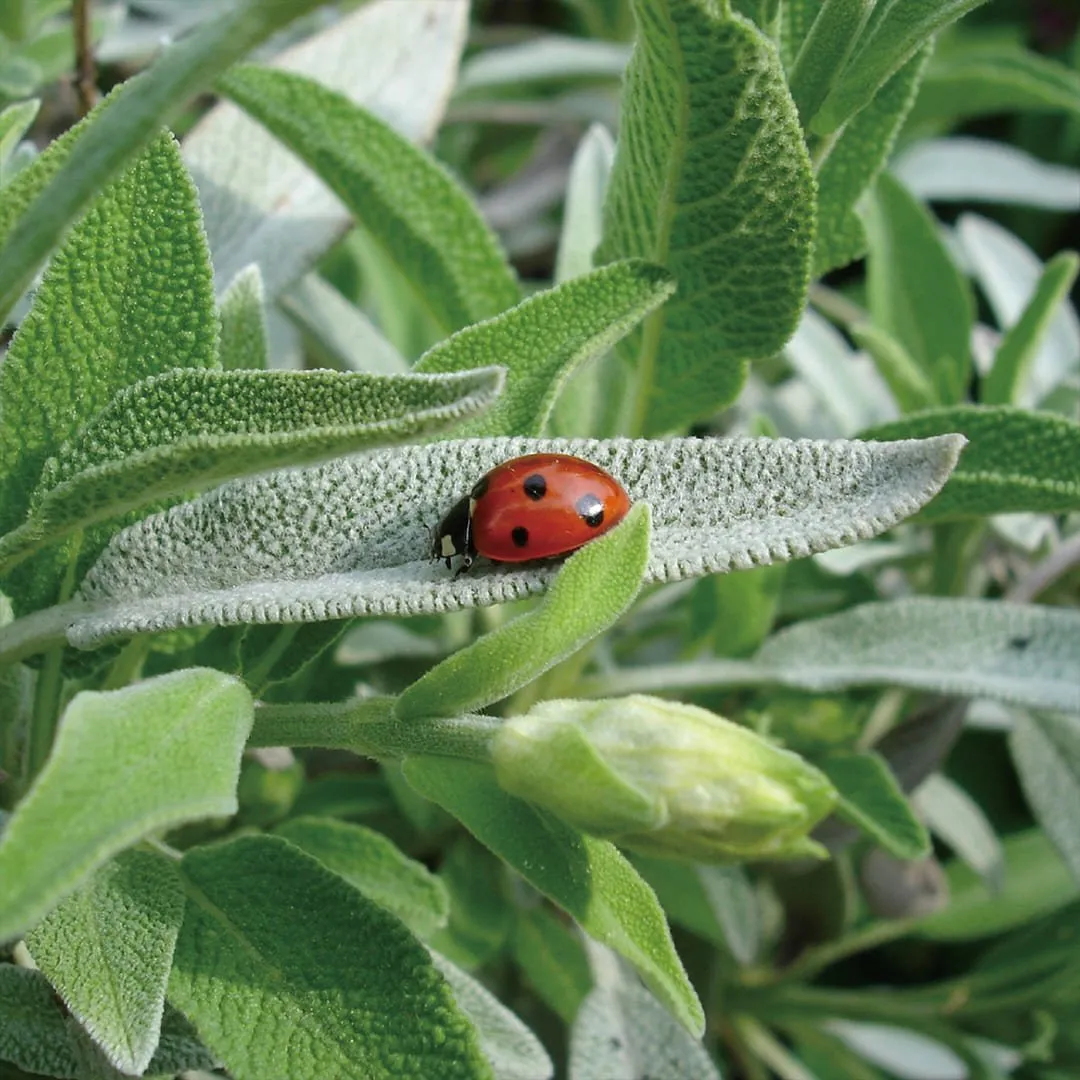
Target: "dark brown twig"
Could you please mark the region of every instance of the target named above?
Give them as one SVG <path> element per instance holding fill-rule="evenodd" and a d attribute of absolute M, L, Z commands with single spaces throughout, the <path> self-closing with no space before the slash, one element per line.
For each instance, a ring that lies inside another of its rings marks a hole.
<path fill-rule="evenodd" d="M 97 103 L 98 97 L 96 82 L 96 66 L 91 38 L 91 18 L 90 14 L 91 0 L 73 0 L 72 8 L 76 69 L 75 86 L 81 116 L 87 115 Z"/>

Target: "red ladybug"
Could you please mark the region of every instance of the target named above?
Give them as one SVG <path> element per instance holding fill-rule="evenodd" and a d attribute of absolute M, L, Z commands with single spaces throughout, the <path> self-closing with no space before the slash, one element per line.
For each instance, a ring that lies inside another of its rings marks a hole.
<path fill-rule="evenodd" d="M 560 454 L 535 454 L 508 460 L 481 477 L 470 493 L 449 510 L 436 530 L 431 557 L 445 560 L 448 569 L 454 556 L 464 559 L 459 573 L 468 569 L 478 555 L 497 562 L 519 562 L 556 557 L 572 552 L 623 520 L 632 503 L 620 483 L 598 466 L 577 457 Z"/>

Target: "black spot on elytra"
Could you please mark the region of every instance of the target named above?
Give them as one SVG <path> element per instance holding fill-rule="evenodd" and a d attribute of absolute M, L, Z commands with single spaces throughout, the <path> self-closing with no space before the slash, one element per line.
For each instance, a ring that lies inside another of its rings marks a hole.
<path fill-rule="evenodd" d="M 602 500 L 594 494 L 588 493 L 579 498 L 575 504 L 576 511 L 588 526 L 595 528 L 602 524 L 604 517 L 604 506 Z"/>
<path fill-rule="evenodd" d="M 474 501 L 479 499 L 485 494 L 488 489 L 489 483 L 489 479 L 487 475 L 483 475 L 475 484 L 471 492 L 471 497 Z"/>
<path fill-rule="evenodd" d="M 522 526 L 517 526 L 512 530 L 511 537 L 513 542 L 516 547 L 522 548 L 526 547 L 529 541 L 529 534 L 528 529 Z"/>
<path fill-rule="evenodd" d="M 523 481 L 523 489 L 526 496 L 533 500 L 538 501 L 546 495 L 547 489 L 546 479 L 541 474 L 531 474 Z"/>

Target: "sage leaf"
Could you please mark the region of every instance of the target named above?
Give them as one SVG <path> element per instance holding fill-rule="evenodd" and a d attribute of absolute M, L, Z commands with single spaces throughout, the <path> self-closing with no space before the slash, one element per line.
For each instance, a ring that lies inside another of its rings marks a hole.
<path fill-rule="evenodd" d="M 247 836 L 214 846 L 191 849 L 180 862 L 188 899 L 169 986 L 169 998 L 194 1024 L 201 1037 L 239 1080 L 250 1080 L 284 1074 L 302 1080 L 335 1075 L 343 1080 L 396 1080 L 446 1075 L 492 1076 L 473 1031 L 423 946 L 392 915 L 287 841 L 271 836 Z"/>
<path fill-rule="evenodd" d="M 127 528 L 117 535 L 84 581 L 78 602 L 62 613 L 70 642 L 86 648 L 115 636 L 201 623 L 292 622 L 345 618 L 357 614 L 413 614 L 504 602 L 542 591 L 557 571 L 555 564 L 479 566 L 456 578 L 430 561 L 431 529 L 480 475 L 509 458 L 536 451 L 581 455 L 613 473 L 634 500 L 650 504 L 653 528 L 645 582 L 670 581 L 798 557 L 876 535 L 919 508 L 937 492 L 954 466 L 963 441 L 946 435 L 934 440 L 888 443 L 787 441 L 766 439 L 590 440 L 476 439 L 409 446 L 233 483 Z M 25 627 L 21 619 L 0 630 L 0 654 L 30 649 L 35 634 L 54 634 L 55 620 Z"/>
<path fill-rule="evenodd" d="M 609 265 L 535 295 L 500 316 L 461 331 L 425 353 L 413 368 L 418 372 L 466 371 L 495 361 L 507 367 L 506 393 L 485 415 L 462 425 L 455 433 L 462 436 L 503 435 L 539 435 L 544 428 L 559 392 L 569 375 L 585 361 L 606 351 L 673 293 L 676 285 L 666 271 L 636 259 Z"/>
<path fill-rule="evenodd" d="M 961 860 L 981 875 L 990 888 L 1000 890 L 1004 879 L 1004 856 L 1001 842 L 981 807 L 964 789 L 942 773 L 934 773 L 919 785 L 914 794 L 914 804 L 932 832 L 946 843 Z"/>
<path fill-rule="evenodd" d="M 217 74 L 293 20 L 319 6 L 320 0 L 245 0 L 168 50 L 153 66 L 128 81 L 86 120 L 75 138 L 64 146 L 62 164 L 56 159 L 34 177 L 35 196 L 4 243 L 0 258 L 0 313 L 6 314 L 30 284 L 37 270 L 64 232 L 109 181 L 154 138 L 161 126 L 180 114 L 193 94 L 207 85 Z"/>
<path fill-rule="evenodd" d="M 313 80 L 288 72 L 244 66 L 219 79 L 219 88 L 301 157 L 339 197 L 400 268 L 442 331 L 447 334 L 503 311 L 519 301 L 520 291 L 495 237 L 468 196 L 433 158 L 416 148 L 384 122 Z"/>
<path fill-rule="evenodd" d="M 0 113 L 0 187 L 4 186 L 10 177 L 6 175 L 10 168 L 11 157 L 30 126 L 37 116 L 40 105 L 38 98 L 7 105 Z"/>
<path fill-rule="evenodd" d="M 60 904 L 26 939 L 34 960 L 72 1012 L 102 1050 L 111 1064 L 121 1072 L 140 1075 L 147 1069 L 158 1045 L 165 1002 L 165 991 L 184 908 L 180 876 L 174 863 L 159 853 L 130 849 L 105 865 L 91 879 Z"/>
<path fill-rule="evenodd" d="M 115 691 L 77 693 L 63 714 L 50 757 L 0 837 L 0 940 L 8 940 L 36 923 L 109 857 L 158 830 L 211 816 L 235 813 L 240 754 L 252 721 L 252 697 L 239 681 L 211 670 L 187 669 Z"/>
<path fill-rule="evenodd" d="M 879 439 L 925 437 L 941 431 L 961 431 L 971 440 L 954 472 L 938 496 L 920 512 L 924 520 L 943 520 L 1022 512 L 1069 512 L 1080 509 L 1080 425 L 1063 417 L 1005 406 L 990 407 L 963 405 L 951 408 L 928 410 L 862 432 L 865 437 Z"/>
<path fill-rule="evenodd" d="M 704 1015 L 672 943 L 664 915 L 652 891 L 613 845 L 581 834 L 499 789 L 489 765 L 447 758 L 413 757 L 405 761 L 404 770 L 410 785 L 457 817 L 476 838 L 521 874 L 531 884 L 577 920 L 588 935 L 624 956 L 682 1025 L 697 1036 L 704 1028 Z"/>
<path fill-rule="evenodd" d="M 407 688 L 398 699 L 395 713 L 406 723 L 427 716 L 453 716 L 483 708 L 518 690 L 608 628 L 629 608 L 638 592 L 649 555 L 649 516 L 647 506 L 639 503 L 614 530 L 582 548 L 567 560 L 539 606 L 451 655 Z"/>
<path fill-rule="evenodd" d="M 268 352 L 267 329 L 264 308 L 264 290 L 262 277 L 257 264 L 251 264 L 239 273 L 222 296 L 220 308 L 221 327 L 219 349 L 219 365 L 226 371 L 249 369 L 263 370 L 267 367 Z"/>
<path fill-rule="evenodd" d="M 79 529 L 160 499 L 217 483 L 228 478 L 326 458 L 437 431 L 485 408 L 500 393 L 502 372 L 491 368 L 444 376 L 418 375 L 384 376 L 327 372 L 177 370 L 142 380 L 118 394 L 89 425 L 48 460 L 32 498 L 29 519 L 0 540 L 0 571 L 6 570 L 40 546 Z"/>
<path fill-rule="evenodd" d="M 793 333 L 805 304 L 814 234 L 813 177 L 799 122 L 773 43 L 750 22 L 727 8 L 694 0 L 634 0 L 638 39 L 625 78 L 617 154 L 606 200 L 604 235 L 597 262 L 637 256 L 667 267 L 679 281 L 678 295 L 620 349 L 635 367 L 638 390 L 631 430 L 635 433 L 664 433 L 701 418 L 736 399 L 745 379 L 748 360 L 773 355 Z"/>

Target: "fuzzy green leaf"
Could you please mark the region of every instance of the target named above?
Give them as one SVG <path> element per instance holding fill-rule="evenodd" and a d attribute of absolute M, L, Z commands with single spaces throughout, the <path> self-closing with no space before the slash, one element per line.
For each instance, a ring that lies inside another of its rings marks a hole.
<path fill-rule="evenodd" d="M 898 134 L 914 101 L 932 47 L 928 46 L 915 55 L 878 90 L 871 102 L 842 129 L 818 171 L 818 223 L 814 259 L 814 276 L 820 276 L 833 269 L 847 265 L 866 254 L 867 242 L 864 226 L 855 208 L 862 196 L 872 185 L 890 156 Z"/>
<path fill-rule="evenodd" d="M 0 940 L 7 940 L 39 921 L 95 868 L 140 838 L 170 826 L 235 811 L 240 752 L 252 721 L 251 695 L 237 680 L 210 670 L 188 669 L 113 692 L 81 692 L 65 709 L 51 755 L 32 788 L 13 813 L 0 840 Z"/>
<path fill-rule="evenodd" d="M 176 950 L 169 995 L 238 1080 L 253 1080 L 284 1075 L 300 1080 L 332 1076 L 347 1080 L 423 1080 L 435 1076 L 491 1077 L 472 1030 L 424 948 L 397 919 L 312 858 L 280 838 L 259 835 L 187 852 L 181 864 L 187 892 L 187 908 Z"/>
<path fill-rule="evenodd" d="M 1075 826 L 1080 817 L 1080 716 L 1050 714 L 1035 716 L 1020 714 L 1015 719 L 1010 738 L 1010 748 L 1028 804 L 1067 865 L 1076 881 L 1080 883 L 1080 835 Z"/>
<path fill-rule="evenodd" d="M 301 157 L 340 198 L 398 265 L 445 334 L 499 313 L 519 301 L 520 291 L 495 237 L 465 193 L 440 165 L 375 117 L 312 80 L 279 70 L 241 67 L 219 80 L 219 88 Z"/>
<path fill-rule="evenodd" d="M 626 611 L 638 593 L 649 555 L 650 519 L 647 504 L 638 504 L 618 527 L 568 558 L 539 606 L 451 655 L 410 686 L 399 698 L 395 712 L 404 723 L 428 716 L 452 716 L 486 707 L 516 691 L 605 631 Z"/>
<path fill-rule="evenodd" d="M 415 365 L 416 372 L 466 371 L 496 361 L 507 368 L 507 387 L 499 402 L 482 417 L 461 426 L 461 435 L 537 435 L 543 430 L 562 385 L 573 371 L 590 358 L 605 352 L 674 293 L 675 285 L 667 271 L 637 260 L 627 260 L 602 268 L 537 294 L 496 318 L 464 330 L 429 350 Z"/>
<path fill-rule="evenodd" d="M 635 0 L 638 40 L 626 74 L 617 154 L 605 208 L 605 235 L 597 261 L 638 256 L 667 267 L 679 281 L 678 295 L 623 346 L 635 366 L 638 389 L 632 431 L 648 433 L 666 432 L 708 415 L 736 398 L 743 384 L 748 360 L 776 353 L 794 331 L 805 302 L 814 232 L 813 176 L 797 116 L 773 44 L 747 19 L 698 0 Z"/>
<path fill-rule="evenodd" d="M 409 858 L 388 838 L 369 828 L 328 818 L 300 817 L 288 821 L 276 829 L 276 834 L 285 838 L 315 858 L 325 867 L 342 877 L 367 897 L 393 913 L 421 939 L 427 939 L 438 929 L 446 925 L 449 912 L 449 900 L 443 883 L 421 864 Z"/>
<path fill-rule="evenodd" d="M 224 371 L 267 368 L 268 348 L 262 277 L 257 264 L 251 264 L 236 277 L 222 296 L 220 310 L 220 329 L 219 362 Z"/>
<path fill-rule="evenodd" d="M 43 971 L 68 1007 L 119 1071 L 139 1075 L 146 1070 L 158 1044 L 173 950 L 183 917 L 184 899 L 176 864 L 158 853 L 129 849 L 110 862 L 52 912 L 26 939 L 37 967 Z"/>
<path fill-rule="evenodd" d="M 583 835 L 500 790 L 488 765 L 444 758 L 409 758 L 405 764 L 405 776 L 418 791 L 456 816 L 474 836 L 508 863 L 532 885 L 574 917 L 586 932 L 630 961 L 647 984 L 686 1028 L 698 1036 L 705 1025 L 701 1007 L 674 949 L 662 910 L 651 890 L 612 844 Z"/>
<path fill-rule="evenodd" d="M 970 338 L 974 317 L 974 304 L 967 281 L 956 267 L 942 241 L 932 215 L 897 181 L 885 172 L 878 179 L 874 195 L 863 214 L 870 248 L 867 276 L 869 300 L 875 324 L 903 345 L 929 380 L 940 404 L 955 404 L 965 396 L 971 371 Z"/>
<path fill-rule="evenodd" d="M 876 439 L 923 437 L 944 431 L 960 431 L 971 440 L 955 470 L 940 494 L 921 511 L 924 520 L 939 520 L 1023 512 L 1069 512 L 1080 509 L 1080 425 L 1060 416 L 1003 406 L 983 407 L 974 405 L 924 411 L 862 432 L 864 437 Z"/>
<path fill-rule="evenodd" d="M 912 860 L 925 857 L 930 849 L 930 839 L 924 826 L 916 816 L 884 759 L 873 753 L 860 754 L 836 752 L 815 760 L 815 764 L 828 776 L 841 795 L 836 811 L 839 816 L 864 831 L 892 855 L 899 859 Z"/>
<path fill-rule="evenodd" d="M 870 322 L 864 322 L 850 326 L 850 333 L 855 342 L 868 353 L 875 367 L 888 387 L 897 405 L 905 412 L 934 407 L 937 399 L 936 391 L 928 375 L 910 354 L 903 344 L 886 331 Z"/>
<path fill-rule="evenodd" d="M 13 340 L 0 373 L 0 533 L 19 525 L 47 458 L 53 454 L 122 389 L 143 378 L 171 368 L 212 367 L 217 363 L 217 325 L 209 262 L 194 187 L 183 168 L 175 141 L 168 134 L 159 138 L 120 180 L 101 196 L 52 261 L 31 310 Z"/>
<path fill-rule="evenodd" d="M 509 458 L 532 452 L 570 453 L 590 459 L 619 478 L 633 500 L 649 503 L 652 514 L 651 550 L 645 581 L 670 581 L 798 557 L 874 536 L 918 509 L 938 491 L 955 464 L 963 440 L 946 436 L 932 441 L 881 444 L 754 439 L 618 440 L 614 441 L 499 439 L 449 441 L 395 449 L 233 483 L 123 530 L 88 575 L 74 607 L 0 628 L 0 655 L 22 655 L 59 626 L 78 647 L 89 647 L 113 636 L 209 622 L 303 622 L 370 614 L 415 614 L 497 603 L 543 591 L 558 570 L 555 564 L 478 566 L 458 578 L 430 561 L 431 529 L 481 474 Z"/>
<path fill-rule="evenodd" d="M 444 429 L 486 407 L 500 393 L 502 373 L 489 368 L 448 376 L 379 376 L 354 373 L 178 370 L 140 381 L 122 392 L 47 463 L 32 499 L 29 520 L 0 540 L 0 569 L 6 570 L 40 546 L 76 530 L 160 499 L 239 476 L 349 453 Z"/>
<path fill-rule="evenodd" d="M 64 232 L 113 177 L 152 140 L 161 127 L 186 108 L 189 98 L 240 57 L 293 20 L 318 7 L 322 0 L 246 0 L 177 44 L 146 71 L 123 84 L 100 109 L 95 111 L 64 151 L 67 160 L 54 159 L 46 169 L 53 170 L 43 187 L 44 170 L 34 176 L 35 197 L 9 236 L 0 226 L 0 313 L 7 314 L 31 282 L 37 270 Z"/>
<path fill-rule="evenodd" d="M 879 0 L 854 53 L 812 124 L 814 132 L 823 136 L 832 133 L 869 103 L 878 89 L 891 77 L 940 30 L 954 22 L 987 0 Z"/>
<path fill-rule="evenodd" d="M 1060 302 L 1065 298 L 1077 277 L 1080 259 L 1075 252 L 1061 252 L 1047 263 L 1028 303 L 1020 317 L 1005 333 L 995 355 L 993 366 L 983 384 L 982 401 L 989 406 L 1017 403 L 1017 397 L 1035 354 L 1040 345 Z"/>
<path fill-rule="evenodd" d="M 545 1004 L 566 1024 L 570 1024 L 592 985 L 592 979 L 582 942 L 574 927 L 568 924 L 549 908 L 537 906 L 518 911 L 511 940 L 513 958 L 531 987 Z"/>
<path fill-rule="evenodd" d="M 4 186 L 7 180 L 6 172 L 13 153 L 37 115 L 40 105 L 38 98 L 7 105 L 0 113 L 0 187 Z"/>

